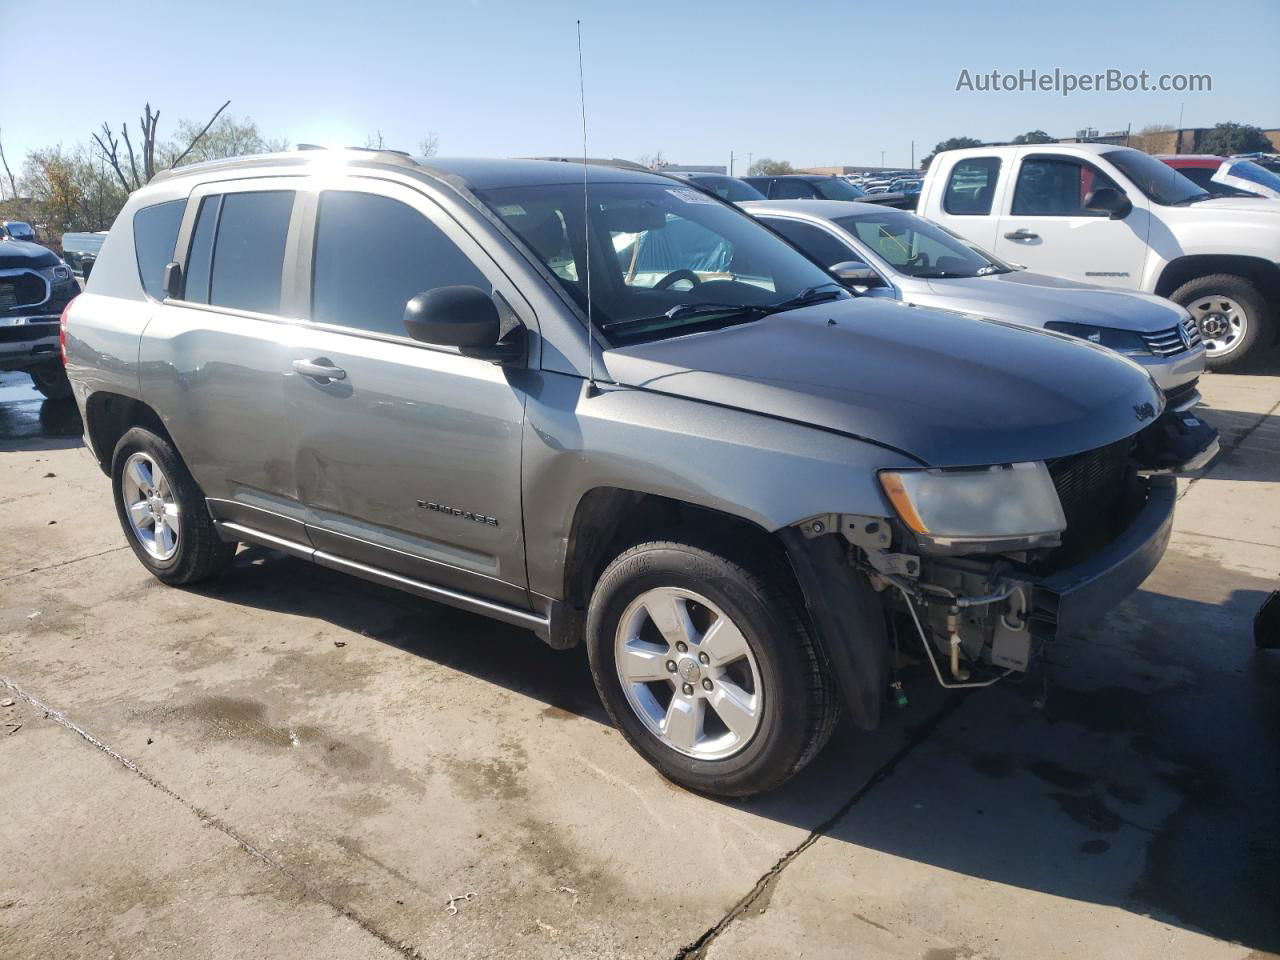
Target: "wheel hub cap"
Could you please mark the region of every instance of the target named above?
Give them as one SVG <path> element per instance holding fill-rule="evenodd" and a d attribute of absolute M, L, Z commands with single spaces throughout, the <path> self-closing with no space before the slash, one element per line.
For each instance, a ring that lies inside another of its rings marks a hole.
<path fill-rule="evenodd" d="M 178 549 L 179 527 L 179 509 L 169 481 L 153 458 L 143 451 L 132 455 L 126 462 L 121 483 L 121 495 L 130 531 L 149 556 L 159 560 L 166 560 L 172 557 Z"/>
<path fill-rule="evenodd" d="M 651 734 L 672 750 L 700 760 L 722 760 L 744 750 L 758 730 L 763 713 L 764 694 L 760 672 L 744 633 L 709 599 L 683 588 L 661 587 L 646 591 L 633 600 L 619 620 L 614 649 L 618 677 L 629 706 Z"/>
<path fill-rule="evenodd" d="M 1243 343 L 1247 332 L 1248 318 L 1240 304 L 1228 297 L 1214 295 L 1203 297 L 1186 306 L 1195 321 L 1208 356 L 1217 357 L 1231 353 Z"/>

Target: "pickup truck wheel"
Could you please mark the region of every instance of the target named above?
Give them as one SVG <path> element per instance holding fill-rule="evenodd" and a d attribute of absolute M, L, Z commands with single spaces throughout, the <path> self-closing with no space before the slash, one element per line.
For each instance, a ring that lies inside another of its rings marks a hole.
<path fill-rule="evenodd" d="M 674 542 L 651 542 L 628 549 L 608 566 L 595 588 L 587 614 L 588 653 L 597 690 L 614 723 L 631 745 L 669 780 L 696 791 L 727 796 L 747 796 L 775 788 L 801 769 L 823 747 L 838 719 L 839 705 L 831 677 L 801 612 L 775 576 L 754 572 L 709 550 Z"/>
<path fill-rule="evenodd" d="M 72 388 L 65 371 L 60 365 L 43 366 L 28 371 L 36 389 L 47 398 L 51 400 L 63 400 L 72 397 Z"/>
<path fill-rule="evenodd" d="M 174 585 L 193 583 L 225 570 L 234 555 L 237 544 L 223 542 L 217 534 L 202 493 L 170 443 L 144 428 L 136 427 L 126 432 L 115 448 L 112 463 L 113 492 L 119 518 L 132 550 L 145 567 L 161 581 Z"/>
<path fill-rule="evenodd" d="M 1242 277 L 1226 274 L 1219 274 L 1197 278 L 1182 285 L 1171 294 L 1170 299 L 1186 308 L 1192 315 L 1206 348 L 1206 365 L 1210 370 L 1223 371 L 1238 367 L 1248 361 L 1258 344 L 1268 342 L 1264 335 L 1268 320 L 1265 301 L 1255 285 Z"/>

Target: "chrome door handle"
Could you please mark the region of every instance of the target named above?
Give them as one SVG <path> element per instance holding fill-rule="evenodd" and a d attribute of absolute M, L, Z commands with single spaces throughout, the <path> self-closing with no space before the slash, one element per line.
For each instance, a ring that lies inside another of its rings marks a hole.
<path fill-rule="evenodd" d="M 297 373 L 314 379 L 321 383 L 327 383 L 333 380 L 346 380 L 346 371 L 335 366 L 326 358 L 321 357 L 310 361 L 301 359 L 293 361 L 292 367 Z"/>
<path fill-rule="evenodd" d="M 1018 230 L 1004 234 L 1004 238 L 1012 240 L 1032 240 L 1039 239 L 1039 235 L 1024 228 Z"/>

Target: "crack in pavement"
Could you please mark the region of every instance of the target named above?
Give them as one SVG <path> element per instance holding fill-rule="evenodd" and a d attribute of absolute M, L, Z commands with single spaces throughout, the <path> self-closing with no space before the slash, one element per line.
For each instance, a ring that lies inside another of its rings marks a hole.
<path fill-rule="evenodd" d="M 128 543 L 84 556 L 56 562 L 42 567 L 32 568 L 28 570 L 0 577 L 0 583 L 8 582 L 32 574 L 46 571 L 77 563 L 123 550 L 129 549 Z"/>
<path fill-rule="evenodd" d="M 152 775 L 58 711 L 27 692 L 7 677 L 0 675 L 0 685 L 56 723 L 69 730 L 162 793 L 188 809 L 204 824 L 221 832 L 252 857 L 277 872 L 298 888 L 304 895 L 323 904 L 364 931 L 407 960 L 425 960 L 424 955 L 410 944 L 393 939 L 351 908 L 333 899 L 263 851 L 224 821 L 183 797 Z"/>
<path fill-rule="evenodd" d="M 839 822 L 875 787 L 893 775 L 899 765 L 917 747 L 928 739 L 942 722 L 953 713 L 966 698 L 965 692 L 951 698 L 929 719 L 917 727 L 906 743 L 872 774 L 870 778 L 847 799 L 836 812 L 814 828 L 802 842 L 783 855 L 721 919 L 692 942 L 680 948 L 673 956 L 673 960 L 704 960 L 708 950 L 719 936 L 737 919 L 748 912 L 775 886 L 784 870 Z"/>

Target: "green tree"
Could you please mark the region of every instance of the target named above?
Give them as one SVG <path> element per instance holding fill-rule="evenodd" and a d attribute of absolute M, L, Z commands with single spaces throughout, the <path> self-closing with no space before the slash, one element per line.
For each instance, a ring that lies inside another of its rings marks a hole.
<path fill-rule="evenodd" d="M 263 136 L 254 120 L 248 117 L 238 118 L 228 115 L 218 117 L 201 136 L 201 125 L 194 121 L 184 119 L 178 123 L 173 137 L 158 149 L 158 165 L 164 167 L 171 166 L 188 145 L 193 144 L 177 165 L 183 165 L 217 159 L 287 150 L 290 144 L 285 139 L 269 139 Z"/>
<path fill-rule="evenodd" d="M 1041 144 L 1055 142 L 1055 138 L 1051 137 L 1044 130 L 1037 129 L 1015 136 L 1011 142 L 1018 145 L 1031 144 Z"/>
<path fill-rule="evenodd" d="M 1207 133 L 1201 142 L 1200 148 L 1205 152 L 1221 155 L 1255 152 L 1274 152 L 1276 148 L 1258 126 L 1229 122 L 1218 124 Z"/>
<path fill-rule="evenodd" d="M 747 171 L 748 175 L 758 176 L 763 175 L 784 175 L 796 173 L 795 168 L 787 161 L 775 161 L 769 158 L 761 158 L 753 163 Z"/>
<path fill-rule="evenodd" d="M 921 168 L 926 170 L 934 157 L 939 153 L 951 150 L 982 146 L 982 141 L 969 137 L 952 137 L 937 144 L 932 152 L 921 161 Z"/>

